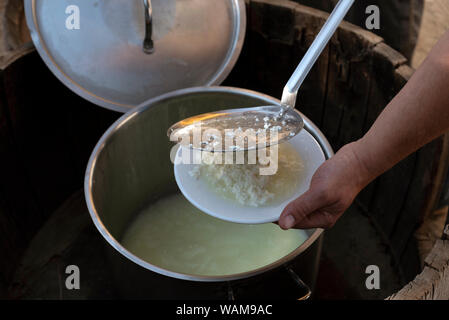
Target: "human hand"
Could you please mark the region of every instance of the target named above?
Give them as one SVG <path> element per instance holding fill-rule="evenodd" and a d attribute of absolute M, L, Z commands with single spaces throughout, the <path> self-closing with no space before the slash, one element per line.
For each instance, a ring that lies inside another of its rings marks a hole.
<path fill-rule="evenodd" d="M 351 204 L 358 193 L 368 184 L 372 177 L 357 155 L 356 146 L 358 142 L 354 142 L 343 147 L 334 156 L 319 167 L 312 178 L 309 190 L 305 193 L 287 205 L 283 211 L 278 222 L 279 226 L 283 229 L 298 228 L 304 229 L 313 228 L 331 228 L 345 211 Z"/>

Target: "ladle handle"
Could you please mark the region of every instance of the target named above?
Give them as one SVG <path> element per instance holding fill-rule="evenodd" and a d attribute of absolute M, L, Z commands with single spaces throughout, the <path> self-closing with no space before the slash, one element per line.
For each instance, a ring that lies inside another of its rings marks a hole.
<path fill-rule="evenodd" d="M 293 108 L 295 105 L 297 92 L 311 69 L 343 19 L 353 4 L 355 0 L 340 0 L 323 26 L 321 30 L 304 56 L 289 80 L 284 88 L 281 104 Z"/>
<path fill-rule="evenodd" d="M 153 27 L 153 18 L 152 5 L 151 0 L 143 0 L 143 2 L 145 10 L 145 37 L 143 43 L 143 50 L 146 54 L 150 54 L 154 52 L 154 44 L 152 39 Z"/>

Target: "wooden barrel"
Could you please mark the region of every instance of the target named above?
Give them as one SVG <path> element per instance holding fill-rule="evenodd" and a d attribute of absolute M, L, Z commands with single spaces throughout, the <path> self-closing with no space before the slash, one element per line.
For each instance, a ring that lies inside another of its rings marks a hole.
<path fill-rule="evenodd" d="M 47 222 L 52 214 L 60 214 L 59 206 L 82 186 L 85 166 L 91 151 L 101 135 L 119 114 L 95 106 L 77 96 L 59 82 L 46 67 L 36 52 L 30 52 L 23 46 L 15 51 L 14 58 L 3 64 L 0 76 L 0 194 L 0 290 L 10 295 L 11 279 L 21 279 L 26 282 L 33 270 L 23 265 L 34 256 L 21 257 L 37 232 Z M 315 297 L 320 298 L 384 298 L 396 291 L 420 272 L 420 263 L 412 233 L 425 215 L 434 205 L 442 186 L 441 177 L 447 168 L 447 139 L 441 137 L 412 155 L 370 184 L 357 198 L 355 202 L 335 226 L 325 234 L 322 260 Z M 299 93 L 297 108 L 313 121 L 326 135 L 336 151 L 346 143 L 361 138 L 381 111 L 407 81 L 413 72 L 403 56 L 385 44 L 380 37 L 348 23 L 343 23 L 307 78 Z M 252 0 L 247 2 L 248 25 L 245 43 L 240 59 L 224 85 L 247 88 L 280 98 L 285 83 L 311 43 L 327 17 L 326 13 L 284 0 Z M 381 271 L 381 290 L 367 290 L 365 286 L 365 267 L 373 264 L 379 266 Z M 21 260 L 24 274 L 14 276 L 14 271 Z M 63 256 L 68 253 L 62 249 L 56 254 Z M 37 281 L 27 285 L 35 286 L 44 284 Z M 76 241 L 70 248 L 76 248 Z"/>
<path fill-rule="evenodd" d="M 24 5 L 23 1 L 7 0 L 0 0 L 0 65 L 5 64 L 10 60 L 11 56 L 15 55 L 16 50 L 22 50 L 24 45 L 31 48 L 30 43 L 31 39 L 28 30 L 24 13 Z"/>
<path fill-rule="evenodd" d="M 424 0 L 387 1 L 383 0 L 373 0 L 369 1 L 355 1 L 355 2 L 345 18 L 345 20 L 350 22 L 358 26 L 365 27 L 367 18 L 371 15 L 366 13 L 367 7 L 373 5 L 378 6 L 380 15 L 381 28 L 371 31 L 384 38 L 386 43 L 403 54 L 408 58 L 411 59 L 414 53 L 415 47 L 418 41 L 418 35 L 420 31 L 421 23 L 423 14 Z M 331 12 L 339 0 L 292 0 L 298 3 L 328 12 Z"/>
<path fill-rule="evenodd" d="M 10 283 L 19 260 L 35 234 L 57 208 L 75 192 L 82 188 L 85 169 L 91 152 L 97 141 L 112 122 L 118 118 L 120 114 L 94 106 L 71 92 L 50 72 L 37 53 L 26 45 L 16 50 L 0 72 L 0 232 L 0 295 Z"/>

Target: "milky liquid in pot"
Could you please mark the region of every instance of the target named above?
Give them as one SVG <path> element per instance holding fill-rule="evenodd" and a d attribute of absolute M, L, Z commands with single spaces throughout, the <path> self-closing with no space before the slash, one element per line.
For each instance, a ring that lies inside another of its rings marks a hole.
<path fill-rule="evenodd" d="M 217 276 L 234 274 L 253 270 L 270 264 L 289 254 L 301 245 L 307 238 L 306 232 L 301 230 L 291 230 L 285 231 L 272 223 L 256 225 L 237 224 L 223 221 L 207 215 L 190 204 L 180 193 L 160 199 L 152 204 L 137 215 L 125 232 L 122 241 L 122 245 L 138 257 L 156 266 L 172 271 L 187 274 Z"/>

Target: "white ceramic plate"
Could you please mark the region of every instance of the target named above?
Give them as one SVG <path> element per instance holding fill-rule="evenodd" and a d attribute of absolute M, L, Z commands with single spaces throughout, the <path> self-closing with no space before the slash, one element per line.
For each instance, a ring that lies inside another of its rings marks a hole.
<path fill-rule="evenodd" d="M 249 224 L 255 224 L 273 222 L 278 221 L 280 215 L 282 211 L 288 203 L 308 190 L 312 176 L 320 165 L 325 161 L 325 156 L 320 146 L 313 136 L 304 129 L 298 135 L 288 141 L 297 151 L 300 155 L 304 164 L 304 170 L 301 182 L 299 183 L 297 191 L 289 198 L 284 201 L 259 207 L 245 206 L 223 197 L 212 190 L 203 179 L 197 179 L 189 174 L 193 167 L 198 165 L 192 164 L 175 163 L 174 168 L 175 179 L 183 195 L 196 207 L 206 213 L 214 217 L 231 222 Z M 180 159 L 182 152 L 180 147 L 175 156 Z"/>

